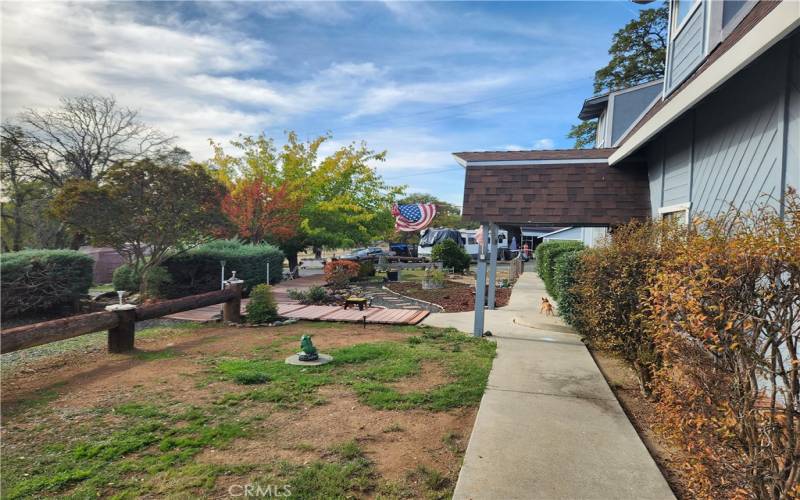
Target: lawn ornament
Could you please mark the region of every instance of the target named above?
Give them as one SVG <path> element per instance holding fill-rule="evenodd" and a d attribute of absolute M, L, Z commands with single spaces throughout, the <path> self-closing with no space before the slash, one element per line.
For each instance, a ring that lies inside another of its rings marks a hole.
<path fill-rule="evenodd" d="M 315 361 L 319 359 L 319 355 L 317 349 L 313 344 L 310 335 L 303 335 L 301 339 L 301 346 L 302 354 L 299 355 L 299 361 Z"/>

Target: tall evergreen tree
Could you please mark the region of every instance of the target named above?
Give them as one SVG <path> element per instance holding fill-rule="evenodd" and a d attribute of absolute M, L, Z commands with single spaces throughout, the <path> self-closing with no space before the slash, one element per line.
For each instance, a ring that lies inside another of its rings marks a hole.
<path fill-rule="evenodd" d="M 663 76 L 666 56 L 667 38 L 668 8 L 666 2 L 661 7 L 641 10 L 637 19 L 632 20 L 615 33 L 609 51 L 611 58 L 608 64 L 595 72 L 594 91 L 598 93 L 621 89 L 657 79 Z M 575 148 L 592 147 L 595 142 L 597 126 L 596 120 L 588 120 L 573 126 L 566 137 L 575 139 Z"/>

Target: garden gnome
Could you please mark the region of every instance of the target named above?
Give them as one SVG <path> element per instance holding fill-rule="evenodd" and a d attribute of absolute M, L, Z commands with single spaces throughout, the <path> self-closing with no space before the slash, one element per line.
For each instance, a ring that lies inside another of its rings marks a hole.
<path fill-rule="evenodd" d="M 310 335 L 303 335 L 301 339 L 301 347 L 302 353 L 297 357 L 301 361 L 315 361 L 319 359 L 318 352 L 316 348 L 313 344 Z"/>

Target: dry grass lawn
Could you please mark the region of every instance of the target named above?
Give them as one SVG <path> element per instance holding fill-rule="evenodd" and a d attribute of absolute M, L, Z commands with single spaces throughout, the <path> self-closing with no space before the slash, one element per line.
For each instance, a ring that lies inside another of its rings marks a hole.
<path fill-rule="evenodd" d="M 182 326 L 158 328 L 137 337 L 137 352 L 130 355 L 110 355 L 98 349 L 60 352 L 20 363 L 2 373 L 2 485 L 4 498 L 75 497 L 226 497 L 248 485 L 292 493 L 291 498 L 382 497 L 448 497 L 451 493 L 494 355 L 494 344 L 451 331 L 429 328 L 321 323 L 301 323 L 277 328 L 237 328 Z M 316 368 L 285 365 L 283 358 L 298 350 L 300 335 L 310 333 L 321 351 L 334 355 L 335 362 Z"/>

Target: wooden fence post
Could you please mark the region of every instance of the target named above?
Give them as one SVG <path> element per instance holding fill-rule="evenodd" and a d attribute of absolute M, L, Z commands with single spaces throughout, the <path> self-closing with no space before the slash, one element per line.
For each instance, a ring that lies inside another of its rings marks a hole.
<path fill-rule="evenodd" d="M 237 280 L 230 280 L 226 282 L 226 288 L 234 290 L 235 296 L 229 299 L 224 303 L 223 310 L 223 321 L 226 322 L 239 323 L 241 320 L 241 301 L 243 285 L 243 280 L 235 279 Z"/>
<path fill-rule="evenodd" d="M 134 348 L 136 313 L 136 306 L 131 304 L 120 304 L 106 307 L 106 310 L 114 312 L 118 317 L 119 321 L 117 325 L 108 330 L 108 351 L 111 353 L 123 353 L 132 351 Z"/>

